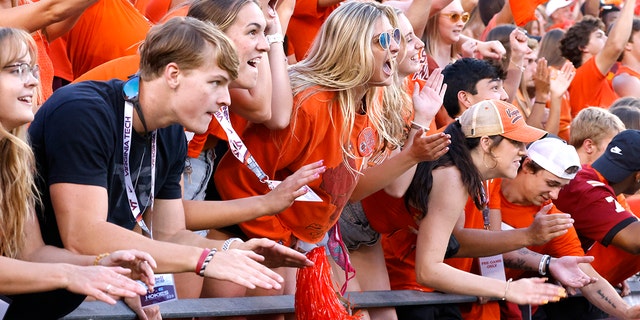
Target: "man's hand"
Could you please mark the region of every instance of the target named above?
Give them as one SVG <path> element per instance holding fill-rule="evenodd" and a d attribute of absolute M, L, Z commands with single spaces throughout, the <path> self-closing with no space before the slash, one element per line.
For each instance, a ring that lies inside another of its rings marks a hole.
<path fill-rule="evenodd" d="M 541 209 L 536 215 L 533 222 L 527 229 L 529 237 L 529 245 L 541 245 L 558 236 L 565 234 L 570 227 L 572 227 L 574 221 L 569 214 L 553 213 L 555 214 L 547 214 L 553 204 L 548 204 L 541 208 Z"/>
<path fill-rule="evenodd" d="M 597 281 L 597 278 L 593 278 L 583 272 L 578 265 L 581 263 L 591 263 L 595 258 L 591 256 L 566 256 L 559 258 L 552 258 L 549 265 L 549 273 L 566 288 L 571 295 L 575 294 L 576 290 Z"/>
<path fill-rule="evenodd" d="M 260 262 L 269 268 L 284 267 L 305 267 L 312 266 L 313 262 L 307 259 L 305 255 L 295 250 L 279 244 L 274 241 L 264 238 L 255 238 L 243 243 L 234 242 L 232 246 L 234 248 L 253 251 L 263 257 L 264 260 Z"/>

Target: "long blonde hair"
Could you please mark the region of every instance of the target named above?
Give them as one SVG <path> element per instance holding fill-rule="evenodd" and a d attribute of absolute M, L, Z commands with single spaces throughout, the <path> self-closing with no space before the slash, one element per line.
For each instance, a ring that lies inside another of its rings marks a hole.
<path fill-rule="evenodd" d="M 26 127 L 22 126 L 9 131 L 0 124 L 0 158 L 2 162 L 0 169 L 0 255 L 13 258 L 18 257 L 21 250 L 24 246 L 25 240 L 25 226 L 28 219 L 34 219 L 33 210 L 37 199 L 34 182 L 35 162 L 33 153 L 30 147 L 26 142 Z M 28 53 L 31 58 L 31 64 L 35 65 L 37 58 L 37 52 L 36 45 L 33 39 L 26 31 L 12 28 L 0 28 L 0 67 L 4 67 L 18 60 Z"/>
<path fill-rule="evenodd" d="M 346 166 L 352 169 L 348 160 L 356 158 L 355 153 L 348 147 L 361 97 L 357 95 L 358 89 L 367 84 L 373 76 L 375 68 L 372 47 L 375 23 L 382 17 L 386 17 L 394 27 L 398 25 L 394 9 L 389 6 L 373 2 L 348 1 L 343 3 L 330 15 L 322 26 L 305 59 L 290 67 L 289 71 L 293 94 L 296 95 L 306 91 L 294 108 L 294 113 L 306 98 L 319 91 L 336 91 L 336 98 L 328 103 L 328 107 L 332 108 L 337 102 L 344 118 L 341 129 L 341 136 L 343 156 Z M 403 105 L 402 101 L 389 101 L 384 105 L 380 98 L 383 90 L 399 90 L 395 81 L 392 85 L 383 89 L 375 87 L 368 88 L 365 97 L 367 115 L 380 139 L 380 143 L 371 157 L 378 162 L 383 160 L 388 150 L 401 146 L 404 127 L 402 116 Z"/>

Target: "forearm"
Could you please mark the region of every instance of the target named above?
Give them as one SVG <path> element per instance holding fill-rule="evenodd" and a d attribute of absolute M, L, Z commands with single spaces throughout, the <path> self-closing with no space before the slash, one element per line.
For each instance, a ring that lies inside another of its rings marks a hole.
<path fill-rule="evenodd" d="M 402 173 L 388 185 L 384 187 L 385 192 L 394 197 L 399 198 L 403 196 L 406 192 L 413 178 L 416 168 L 415 164 L 407 170 L 403 173 Z M 407 139 L 402 149 L 408 149 L 412 146 L 414 138 L 418 131 L 417 129 L 411 128 Z M 392 157 L 396 156 L 400 154 L 401 150 L 394 150 L 391 156 Z M 425 119 L 419 120 L 416 117 L 415 121 L 420 124 L 428 122 Z M 417 122 L 418 121 L 422 121 L 424 122 Z M 429 119 L 428 123 L 430 123 Z"/>
<path fill-rule="evenodd" d="M 543 258 L 542 254 L 532 251 L 526 248 L 520 248 L 520 249 L 508 252 L 503 254 L 504 263 L 506 267 L 527 271 L 538 272 L 541 260 Z"/>
<path fill-rule="evenodd" d="M 448 293 L 500 298 L 505 294 L 506 282 L 490 278 L 484 277 L 463 271 L 450 266 L 442 262 L 433 262 L 426 265 L 416 265 L 416 274 L 418 283 L 422 285 L 436 290 Z"/>
<path fill-rule="evenodd" d="M 69 276 L 73 271 L 73 266 L 66 264 L 47 264 L 27 262 L 0 256 L 0 293 L 5 294 L 18 294 L 47 291 L 66 288 L 68 282 Z"/>
<path fill-rule="evenodd" d="M 403 10 L 403 11 L 413 27 L 415 33 L 418 38 L 421 38 L 423 34 L 429 17 L 431 13 L 432 0 L 413 0 L 407 10 Z"/>
<path fill-rule="evenodd" d="M 418 161 L 409 153 L 409 149 L 405 148 L 397 155 L 386 160 L 380 164 L 365 170 L 363 175 L 359 180 L 354 191 L 351 196 L 350 201 L 360 201 L 365 197 L 372 194 L 390 184 L 408 170 L 417 164 Z"/>
<path fill-rule="evenodd" d="M 203 249 L 193 246 L 188 246 L 162 241 L 154 240 L 132 231 L 105 221 L 102 221 L 91 224 L 87 224 L 82 227 L 74 228 L 72 234 L 63 237 L 65 247 L 76 253 L 92 255 L 119 250 L 135 249 L 147 252 L 156 260 L 158 267 L 155 271 L 160 273 L 167 272 L 173 273 L 178 272 L 191 272 L 195 270 L 196 264 L 199 257 Z"/>
<path fill-rule="evenodd" d="M 272 92 L 271 95 L 271 117 L 262 124 L 273 130 L 283 129 L 288 126 L 292 112 L 293 98 L 289 77 L 287 70 L 288 65 L 287 63 L 286 54 L 284 50 L 283 43 L 275 42 L 270 45 L 270 50 L 268 53 L 268 59 L 270 67 L 271 83 Z"/>
<path fill-rule="evenodd" d="M 48 246 L 43 246 L 33 252 L 28 256 L 23 257 L 25 261 L 44 263 L 67 263 L 75 265 L 86 266 L 92 265 L 97 255 L 85 255 L 77 254 L 65 249 L 46 245 Z"/>
<path fill-rule="evenodd" d="M 582 293 L 584 297 L 597 307 L 615 318 L 624 319 L 628 318 L 625 313 L 629 306 L 608 281 L 598 274 L 596 270 L 589 264 L 580 264 L 580 269 L 589 276 L 599 279 L 596 282 L 581 288 Z"/>
<path fill-rule="evenodd" d="M 0 9 L 0 26 L 21 28 L 31 32 L 43 29 L 50 25 L 70 18 L 77 19 L 85 9 L 94 4 L 97 0 L 82 1 L 76 0 L 63 1 L 59 0 L 44 0 L 27 4 L 11 8 Z"/>
<path fill-rule="evenodd" d="M 518 88 L 519 87 L 522 75 L 524 69 L 523 64 L 523 56 L 519 55 L 514 55 L 512 54 L 507 71 L 507 75 L 504 81 L 504 88 L 508 96 L 509 101 L 513 101 L 515 99 Z"/>
<path fill-rule="evenodd" d="M 220 228 L 255 219 L 268 214 L 273 214 L 278 213 L 272 211 L 265 200 L 264 196 L 253 196 L 253 197 L 222 201 L 209 201 L 183 200 L 187 229 L 192 230 L 215 229 Z"/>
<path fill-rule="evenodd" d="M 548 132 L 552 134 L 557 134 L 559 131 L 560 123 L 560 119 L 562 99 L 562 95 L 551 94 L 551 97 L 549 103 L 549 112 L 548 117 L 543 129 Z"/>
<path fill-rule="evenodd" d="M 461 228 L 457 228 L 452 232 L 460 244 L 460 248 L 455 257 L 478 257 L 489 256 L 523 248 L 527 245 L 528 239 L 524 229 L 518 229 L 499 231 L 492 231 L 480 229 Z"/>

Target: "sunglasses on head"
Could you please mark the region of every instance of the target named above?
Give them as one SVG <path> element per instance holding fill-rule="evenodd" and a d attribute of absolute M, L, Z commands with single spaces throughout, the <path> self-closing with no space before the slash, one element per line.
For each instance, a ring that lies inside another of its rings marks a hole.
<path fill-rule="evenodd" d="M 400 30 L 397 28 L 390 32 L 384 32 L 380 34 L 376 40 L 384 50 L 388 49 L 390 45 L 391 37 L 397 43 L 395 44 L 399 44 L 401 39 L 401 34 Z"/>
<path fill-rule="evenodd" d="M 449 18 L 452 23 L 456 23 L 460 20 L 464 23 L 465 23 L 469 20 L 470 16 L 471 15 L 467 12 L 462 12 L 464 13 L 456 13 L 440 14 L 443 16 L 449 17 Z"/>

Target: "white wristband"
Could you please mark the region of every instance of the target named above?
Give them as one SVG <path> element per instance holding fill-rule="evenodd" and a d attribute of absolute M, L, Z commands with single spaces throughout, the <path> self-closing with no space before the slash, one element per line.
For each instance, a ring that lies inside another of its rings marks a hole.
<path fill-rule="evenodd" d="M 225 241 L 221 249 L 223 250 L 221 251 L 226 251 L 230 249 L 230 245 L 234 242 L 239 241 L 243 241 L 239 238 L 235 237 L 234 238 L 230 238 L 226 240 Z"/>
<path fill-rule="evenodd" d="M 546 275 L 547 272 L 546 267 L 547 259 L 548 259 L 552 258 L 548 255 L 546 254 L 544 255 L 543 255 L 539 263 L 539 268 L 538 270 L 540 275 Z"/>
<path fill-rule="evenodd" d="M 283 35 L 279 33 L 274 33 L 276 34 L 272 34 L 266 35 L 266 38 L 269 45 L 279 42 L 279 43 L 283 43 L 284 41 L 284 37 Z"/>

